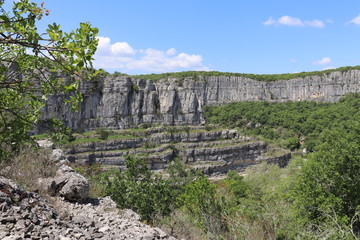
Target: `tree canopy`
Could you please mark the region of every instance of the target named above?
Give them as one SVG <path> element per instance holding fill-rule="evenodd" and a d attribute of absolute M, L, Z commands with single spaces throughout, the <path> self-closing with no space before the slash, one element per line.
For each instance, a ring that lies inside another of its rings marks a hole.
<path fill-rule="evenodd" d="M 28 135 L 29 130 L 38 122 L 41 109 L 48 96 L 61 93 L 64 98 L 64 103 L 75 104 L 81 100 L 81 94 L 77 91 L 80 79 L 86 79 L 99 72 L 83 70 L 92 68 L 92 57 L 96 50 L 98 41 L 96 37 L 98 29 L 93 27 L 88 23 L 81 23 L 79 28 L 68 33 L 61 30 L 60 25 L 55 23 L 48 25 L 44 32 L 39 32 L 37 26 L 39 21 L 45 16 L 49 15 L 50 11 L 45 8 L 44 3 L 39 5 L 28 0 L 21 0 L 13 3 L 12 9 L 4 9 L 4 1 L 0 0 L 0 103 L 0 161 L 9 157 L 10 152 L 14 152 L 25 141 L 32 140 Z"/>

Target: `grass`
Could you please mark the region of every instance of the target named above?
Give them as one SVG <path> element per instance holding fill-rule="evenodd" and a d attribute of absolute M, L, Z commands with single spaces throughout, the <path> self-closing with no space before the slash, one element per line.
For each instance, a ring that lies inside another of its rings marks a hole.
<path fill-rule="evenodd" d="M 44 134 L 39 134 L 31 136 L 36 140 L 40 140 L 44 139 L 49 138 L 49 134 L 47 133 L 42 133 Z"/>
<path fill-rule="evenodd" d="M 50 160 L 52 150 L 48 149 L 35 149 L 29 145 L 24 145 L 20 150 L 9 162 L 0 162 L 0 170 L 6 169 L 0 173 L 3 176 L 14 180 L 22 186 L 31 191 L 37 190 L 38 178 L 44 178 L 53 177 L 57 169 L 56 163 Z"/>
<path fill-rule="evenodd" d="M 269 148 L 266 152 L 261 155 L 263 157 L 279 157 L 284 155 L 291 152 L 290 151 L 290 150 L 279 148 Z"/>
<path fill-rule="evenodd" d="M 133 139 L 139 138 L 141 137 L 130 134 L 121 134 L 117 135 L 111 135 L 106 139 L 109 140 L 118 140 Z"/>
<path fill-rule="evenodd" d="M 95 137 L 91 138 L 77 138 L 73 141 L 62 144 L 60 145 L 66 146 L 70 146 L 74 145 L 88 143 L 97 142 L 104 141 L 99 138 Z"/>

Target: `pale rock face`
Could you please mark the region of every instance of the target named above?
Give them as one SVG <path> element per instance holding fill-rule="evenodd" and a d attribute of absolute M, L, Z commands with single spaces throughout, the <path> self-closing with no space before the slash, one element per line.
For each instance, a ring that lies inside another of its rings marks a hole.
<path fill-rule="evenodd" d="M 62 119 L 67 126 L 73 129 L 82 129 L 87 130 L 102 127 L 117 129 L 127 128 L 141 123 L 179 125 L 198 125 L 204 121 L 203 105 L 219 105 L 232 102 L 247 101 L 299 101 L 308 100 L 334 102 L 347 93 L 360 92 L 360 70 L 351 70 L 344 72 L 334 72 L 317 76 L 311 76 L 303 78 L 270 82 L 262 82 L 243 77 L 227 77 L 223 76 L 199 77 L 195 80 L 190 78 L 184 79 L 169 78 L 155 82 L 142 79 L 132 79 L 128 77 L 107 77 L 96 82 L 83 82 L 80 89 L 84 96 L 84 100 L 78 112 L 71 112 L 63 104 L 62 96 L 55 96 L 50 98 L 43 110 L 43 119 L 54 117 Z"/>

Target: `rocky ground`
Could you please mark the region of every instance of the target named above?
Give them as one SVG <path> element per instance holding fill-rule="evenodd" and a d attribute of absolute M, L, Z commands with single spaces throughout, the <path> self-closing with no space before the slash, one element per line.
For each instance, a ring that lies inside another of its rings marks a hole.
<path fill-rule="evenodd" d="M 82 203 L 70 202 L 61 197 L 57 196 L 50 198 L 51 204 L 36 193 L 26 191 L 21 188 L 13 181 L 0 176 L 0 239 L 7 240 L 38 239 L 61 240 L 84 239 L 171 239 L 175 239 L 160 229 L 151 227 L 140 222 L 139 216 L 131 210 L 124 210 L 120 211 L 116 208 L 116 204 L 109 197 L 98 199 L 87 200 Z"/>

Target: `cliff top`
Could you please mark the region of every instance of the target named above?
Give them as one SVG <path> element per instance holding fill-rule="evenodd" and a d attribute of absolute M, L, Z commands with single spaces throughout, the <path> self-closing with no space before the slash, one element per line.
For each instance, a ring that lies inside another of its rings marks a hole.
<path fill-rule="evenodd" d="M 196 79 L 200 76 L 240 76 L 248 78 L 259 81 L 270 82 L 280 80 L 288 80 L 297 78 L 301 78 L 309 76 L 313 76 L 324 75 L 337 71 L 343 72 L 353 70 L 360 70 L 360 65 L 356 66 L 350 66 L 342 67 L 334 69 L 330 69 L 321 71 L 303 72 L 297 73 L 272 74 L 258 74 L 236 73 L 225 72 L 211 71 L 191 71 L 179 72 L 167 73 L 153 74 L 133 75 L 130 76 L 134 78 L 139 78 L 149 80 L 157 81 L 161 79 L 172 78 L 192 78 Z M 127 75 L 123 74 L 115 72 L 113 75 Z"/>

